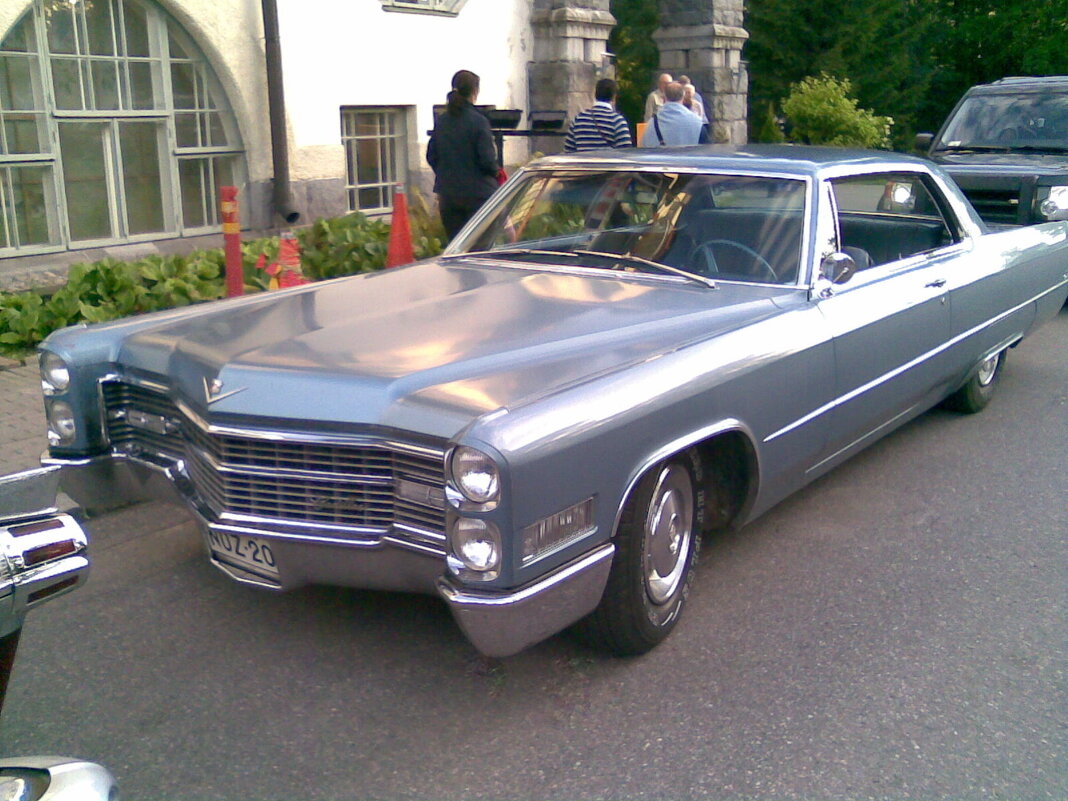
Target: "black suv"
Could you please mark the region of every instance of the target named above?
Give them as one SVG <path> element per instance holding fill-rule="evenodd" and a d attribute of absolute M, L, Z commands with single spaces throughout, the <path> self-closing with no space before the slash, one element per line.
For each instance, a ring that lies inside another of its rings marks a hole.
<path fill-rule="evenodd" d="M 1068 76 L 1014 77 L 970 88 L 954 109 L 936 136 L 928 133 L 916 135 L 916 146 L 950 173 L 987 223 L 1022 225 L 1068 218 Z"/>

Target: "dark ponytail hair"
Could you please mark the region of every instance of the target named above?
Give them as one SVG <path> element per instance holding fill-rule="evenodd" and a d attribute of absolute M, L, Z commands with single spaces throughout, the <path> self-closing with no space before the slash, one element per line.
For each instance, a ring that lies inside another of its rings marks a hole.
<path fill-rule="evenodd" d="M 479 90 L 480 84 L 480 79 L 478 75 L 468 70 L 460 70 L 453 75 L 452 82 L 452 90 L 447 97 L 448 112 L 458 114 L 465 102 L 469 103 Z"/>

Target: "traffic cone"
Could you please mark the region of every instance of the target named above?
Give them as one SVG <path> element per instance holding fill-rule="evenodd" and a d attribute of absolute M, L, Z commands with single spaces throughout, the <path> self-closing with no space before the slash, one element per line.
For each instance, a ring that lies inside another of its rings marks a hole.
<path fill-rule="evenodd" d="M 394 267 L 414 262 L 415 258 L 412 241 L 406 195 L 402 188 L 398 188 L 394 196 L 392 220 L 385 267 Z"/>

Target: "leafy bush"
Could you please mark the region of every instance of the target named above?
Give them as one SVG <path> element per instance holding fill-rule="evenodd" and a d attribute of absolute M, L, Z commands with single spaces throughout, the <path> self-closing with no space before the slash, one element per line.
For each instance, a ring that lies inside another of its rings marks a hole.
<path fill-rule="evenodd" d="M 824 73 L 817 77 L 809 77 L 793 85 L 789 95 L 783 102 L 782 107 L 787 119 L 789 140 L 806 144 L 848 147 L 889 148 L 893 121 L 891 117 L 876 116 L 872 111 L 859 108 L 857 100 L 851 96 L 852 86 L 848 79 L 839 80 Z"/>
<path fill-rule="evenodd" d="M 184 255 L 153 255 L 130 263 L 111 259 L 71 266 L 66 285 L 47 298 L 34 291 L 13 294 L 0 292 L 0 353 L 20 358 L 54 330 L 81 322 L 103 322 L 137 314 L 221 298 L 225 293 L 225 259 L 223 249 L 193 251 Z M 301 266 L 306 277 L 318 280 L 382 269 L 388 248 L 389 225 L 358 213 L 336 218 L 319 220 L 296 233 L 301 249 Z M 263 267 L 279 260 L 279 238 L 273 237 L 242 242 L 243 282 L 246 293 L 267 290 L 271 277 Z M 421 196 L 415 195 L 411 217 L 414 250 L 418 259 L 431 257 L 441 251 L 444 234 L 439 221 L 430 212 Z"/>
<path fill-rule="evenodd" d="M 381 221 L 369 219 L 361 213 L 354 213 L 342 217 L 317 219 L 312 225 L 297 232 L 297 237 L 301 247 L 301 263 L 306 277 L 317 280 L 374 271 L 384 267 L 388 246 L 389 226 Z"/>

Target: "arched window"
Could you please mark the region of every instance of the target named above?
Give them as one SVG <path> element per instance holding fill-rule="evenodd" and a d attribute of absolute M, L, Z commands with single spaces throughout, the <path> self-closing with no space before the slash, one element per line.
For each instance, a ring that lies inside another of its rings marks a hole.
<path fill-rule="evenodd" d="M 217 186 L 244 182 L 244 158 L 237 127 L 219 85 L 207 61 L 177 23 L 149 0 L 35 0 L 33 7 L 0 41 L 0 207 L 3 213 L 0 256 L 146 240 L 218 230 Z"/>

